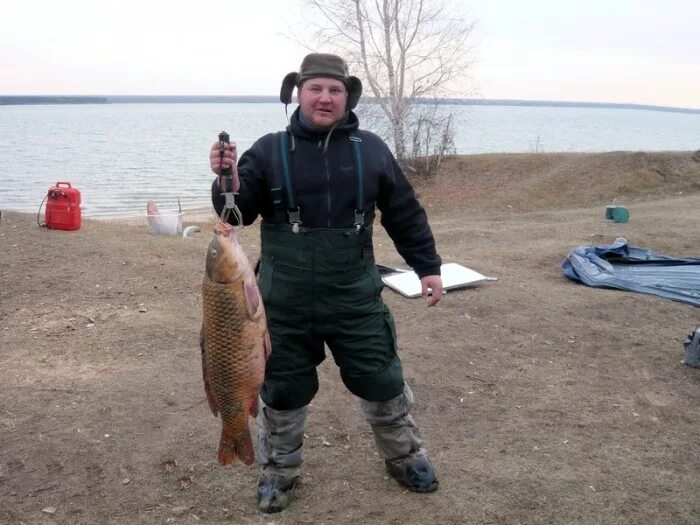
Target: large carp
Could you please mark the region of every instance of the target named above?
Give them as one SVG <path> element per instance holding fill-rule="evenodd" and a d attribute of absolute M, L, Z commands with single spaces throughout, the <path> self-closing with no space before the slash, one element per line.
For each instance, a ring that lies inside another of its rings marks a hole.
<path fill-rule="evenodd" d="M 206 259 L 206 272 L 203 283 L 203 323 L 200 338 L 204 384 L 209 405 L 214 415 L 221 414 L 222 430 L 217 458 L 221 465 L 230 465 L 237 457 L 247 464 L 251 464 L 256 460 L 248 423 L 249 415 L 257 416 L 258 392 L 264 378 L 265 361 L 271 350 L 264 309 L 253 271 L 232 226 L 219 221 L 214 229 L 214 236 L 208 248 Z"/>

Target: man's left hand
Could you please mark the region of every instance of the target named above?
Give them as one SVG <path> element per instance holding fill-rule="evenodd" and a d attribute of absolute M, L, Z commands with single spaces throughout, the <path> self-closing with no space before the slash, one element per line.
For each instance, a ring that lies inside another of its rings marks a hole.
<path fill-rule="evenodd" d="M 442 294 L 442 283 L 441 276 L 437 275 L 431 275 L 420 278 L 423 298 L 427 300 L 427 306 L 430 307 L 435 305 L 440 301 Z M 429 287 L 432 291 L 432 295 L 429 296 Z"/>

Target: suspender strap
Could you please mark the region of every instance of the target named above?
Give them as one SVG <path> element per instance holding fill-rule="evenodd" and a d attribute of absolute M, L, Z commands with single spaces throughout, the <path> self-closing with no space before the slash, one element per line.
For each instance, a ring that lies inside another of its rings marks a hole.
<path fill-rule="evenodd" d="M 280 223 L 285 222 L 285 210 L 288 215 L 288 221 L 292 226 L 292 230 L 297 233 L 302 222 L 300 218 L 300 210 L 295 201 L 291 172 L 291 161 L 289 153 L 287 131 L 278 132 L 278 154 L 279 158 L 277 164 L 282 166 L 283 182 L 278 170 L 274 170 L 274 183 L 275 187 L 270 190 L 271 196 L 275 210 L 275 220 Z M 349 137 L 352 145 L 356 177 L 356 208 L 354 212 L 354 225 L 358 234 L 364 227 L 364 212 L 363 208 L 364 198 L 364 167 L 362 159 L 360 144 L 363 140 L 352 132 Z M 286 211 L 283 203 L 283 197 L 286 192 Z"/>
<path fill-rule="evenodd" d="M 364 213 L 363 209 L 364 197 L 363 192 L 364 186 L 363 182 L 364 176 L 360 144 L 363 140 L 353 133 L 351 133 L 349 138 L 352 144 L 355 163 L 356 181 L 356 206 L 354 220 L 354 225 L 358 233 L 364 226 Z"/>
<path fill-rule="evenodd" d="M 279 141 L 279 148 L 283 171 L 284 181 L 287 197 L 287 207 L 290 209 L 294 208 L 294 194 L 290 171 L 290 162 L 288 146 L 287 132 L 286 131 L 278 133 Z"/>
<path fill-rule="evenodd" d="M 284 189 L 281 170 L 282 163 L 281 159 L 284 154 L 280 147 L 273 148 L 273 165 L 274 167 L 272 171 L 273 186 L 270 190 L 271 198 L 274 210 L 275 222 L 282 223 L 286 221 L 286 210 L 284 202 Z"/>
<path fill-rule="evenodd" d="M 284 179 L 284 187 L 286 188 L 287 200 L 287 211 L 289 215 L 289 222 L 292 226 L 293 233 L 298 233 L 301 224 L 299 207 L 295 203 L 294 193 L 290 169 L 290 161 L 288 144 L 287 131 L 278 133 L 279 141 L 279 148 L 283 171 Z"/>

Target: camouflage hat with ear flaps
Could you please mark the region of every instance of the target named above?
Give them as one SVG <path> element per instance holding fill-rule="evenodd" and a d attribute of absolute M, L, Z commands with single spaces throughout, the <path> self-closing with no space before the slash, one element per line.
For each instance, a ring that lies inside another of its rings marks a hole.
<path fill-rule="evenodd" d="M 345 85 L 348 92 L 347 105 L 347 110 L 351 110 L 356 107 L 362 92 L 362 83 L 357 77 L 348 75 L 348 66 L 342 58 L 333 54 L 313 53 L 306 56 L 303 60 L 299 72 L 290 72 L 284 77 L 280 92 L 280 100 L 285 104 L 291 103 L 293 88 L 300 87 L 303 82 L 311 78 L 331 78 L 341 80 Z"/>

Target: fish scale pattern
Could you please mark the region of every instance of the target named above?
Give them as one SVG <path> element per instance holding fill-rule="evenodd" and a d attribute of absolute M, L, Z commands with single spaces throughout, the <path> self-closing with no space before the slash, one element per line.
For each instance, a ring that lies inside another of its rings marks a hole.
<path fill-rule="evenodd" d="M 242 281 L 236 281 L 225 285 L 214 283 L 205 277 L 203 290 L 206 366 L 210 388 L 219 410 L 226 433 L 236 435 L 247 429 L 247 421 L 250 404 L 259 387 L 257 379 L 260 374 L 250 368 L 256 361 L 250 353 L 258 346 L 253 339 L 255 330 L 251 330 L 253 322 L 248 318 Z"/>

